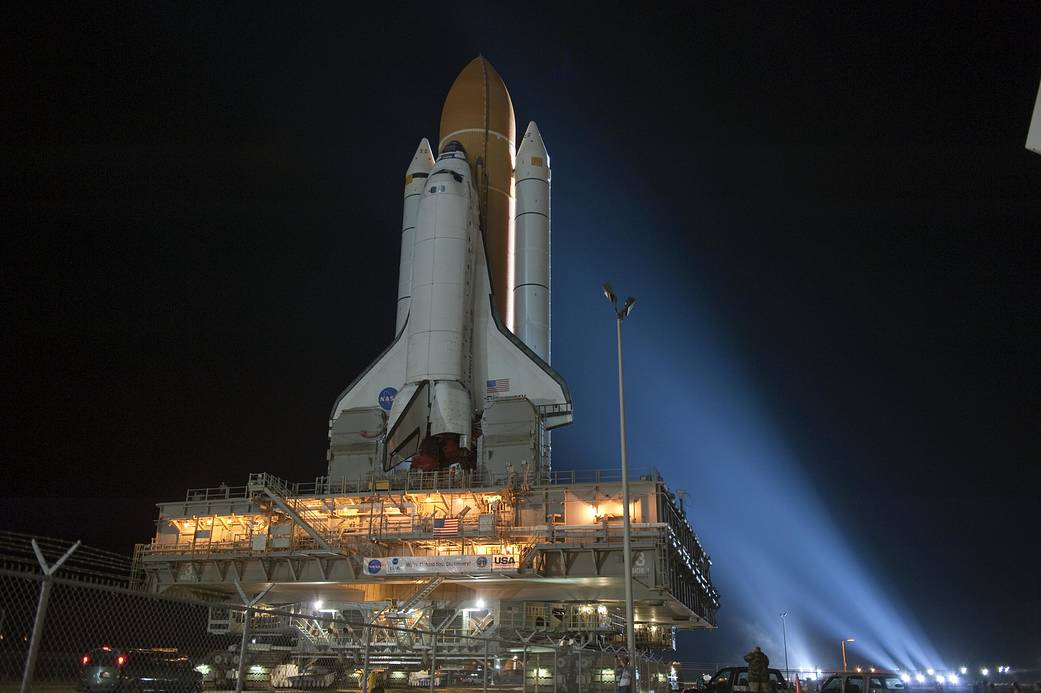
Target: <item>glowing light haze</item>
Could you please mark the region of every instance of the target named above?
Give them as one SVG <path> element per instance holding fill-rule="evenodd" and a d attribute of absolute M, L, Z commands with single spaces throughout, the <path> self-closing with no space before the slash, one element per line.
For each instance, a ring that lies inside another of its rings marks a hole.
<path fill-rule="evenodd" d="M 711 312 L 696 297 L 680 263 L 659 249 L 668 245 L 626 235 L 605 218 L 606 238 L 592 249 L 558 230 L 554 236 L 554 267 L 568 269 L 553 276 L 554 310 L 568 319 L 554 321 L 553 363 L 568 378 L 576 404 L 576 425 L 554 436 L 554 458 L 566 466 L 609 467 L 618 465 L 616 392 L 612 385 L 615 362 L 612 315 L 598 288 L 608 280 L 618 293 L 636 295 L 638 305 L 624 327 L 631 473 L 654 467 L 660 470 L 673 490 L 685 489 L 688 514 L 714 560 L 713 579 L 722 596 L 718 632 L 681 636 L 681 648 L 696 658 L 706 651 L 737 660 L 752 644 L 760 644 L 776 662 L 783 662 L 780 611 L 788 611 L 788 653 L 791 666 L 839 668 L 839 640 L 855 636 L 847 652 L 851 662 L 911 670 L 943 664 L 910 613 L 875 578 L 898 569 L 882 556 L 859 555 L 836 530 L 831 511 L 861 513 L 863 522 L 871 522 L 869 509 L 833 507 L 818 493 L 794 450 L 772 423 L 747 375 L 751 365 L 739 363 Z M 555 230 L 567 226 L 571 205 L 556 207 Z"/>

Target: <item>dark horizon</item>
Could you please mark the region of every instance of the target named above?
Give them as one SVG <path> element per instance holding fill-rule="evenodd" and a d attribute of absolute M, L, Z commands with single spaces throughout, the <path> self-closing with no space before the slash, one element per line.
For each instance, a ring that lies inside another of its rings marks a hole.
<path fill-rule="evenodd" d="M 1040 354 L 1041 158 L 1023 147 L 1041 72 L 1040 7 L 916 6 L 894 13 L 875 7 L 642 9 L 545 7 L 521 15 L 493 5 L 411 6 L 364 19 L 342 6 L 67 5 L 56 11 L 35 4 L 8 11 L 15 76 L 7 113 L 5 206 L 15 223 L 5 242 L 7 428 L 0 529 L 37 532 L 124 552 L 153 534 L 156 502 L 181 498 L 188 487 L 242 484 L 251 471 L 306 481 L 324 473 L 328 413 L 337 394 L 386 346 L 393 333 L 402 176 L 420 137 L 435 138 L 442 100 L 456 73 L 479 52 L 490 58 L 512 92 L 519 132 L 537 120 L 553 162 L 553 365 L 570 382 L 577 423 L 554 435 L 554 465 L 560 469 L 616 467 L 618 456 L 613 324 L 598 287 L 605 280 L 639 300 L 626 328 L 627 409 L 633 469 L 658 468 L 672 489 L 686 488 L 691 520 L 713 558 L 722 602 L 719 631 L 682 636 L 679 660 L 723 658 L 778 635 L 776 617 L 803 597 L 739 587 L 745 571 L 783 563 L 796 583 L 836 568 L 795 530 L 832 529 L 857 565 L 840 568 L 872 577 L 871 595 L 903 607 L 941 656 L 1041 667 Z M 802 610 L 807 643 L 830 642 L 832 626 L 808 604 Z M 828 605 L 858 601 L 838 583 Z"/>

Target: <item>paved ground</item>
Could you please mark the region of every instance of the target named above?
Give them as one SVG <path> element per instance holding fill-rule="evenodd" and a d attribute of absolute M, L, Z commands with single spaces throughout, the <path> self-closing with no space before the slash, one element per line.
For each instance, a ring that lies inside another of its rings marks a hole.
<path fill-rule="evenodd" d="M 33 693 L 84 693 L 74 684 L 62 684 L 34 682 L 32 689 Z M 476 693 L 482 691 L 482 687 L 437 687 L 437 693 Z M 430 689 L 423 686 L 397 689 L 387 689 L 388 693 L 427 693 Z M 306 689 L 274 689 L 269 686 L 255 685 L 246 688 L 251 691 L 277 691 L 289 693 L 296 691 L 302 691 Z M 518 687 L 495 687 L 489 686 L 489 690 L 498 693 L 520 693 L 522 689 Z M 321 690 L 331 693 L 359 693 L 357 688 L 334 687 Z M 15 693 L 21 687 L 17 684 L 0 684 L 0 693 Z M 234 693 L 234 688 L 212 688 L 206 687 L 205 693 Z M 548 687 L 540 687 L 541 693 L 552 693 L 552 689 Z M 535 693 L 535 689 L 531 688 L 527 693 Z"/>

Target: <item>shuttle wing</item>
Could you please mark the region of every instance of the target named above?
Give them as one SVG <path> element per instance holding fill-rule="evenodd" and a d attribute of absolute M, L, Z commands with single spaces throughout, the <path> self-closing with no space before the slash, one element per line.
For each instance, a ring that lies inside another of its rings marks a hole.
<path fill-rule="evenodd" d="M 381 402 L 381 396 L 387 389 L 394 389 L 394 394 L 404 381 L 407 350 L 406 345 L 405 331 L 401 330 L 395 340 L 378 358 L 341 393 L 334 406 L 330 420 L 335 421 L 342 411 L 361 408 L 370 408 L 379 406 L 388 412 L 390 403 L 385 396 Z M 394 395 L 389 395 L 392 402 Z"/>
<path fill-rule="evenodd" d="M 570 392 L 564 379 L 517 337 L 500 323 L 493 308 L 492 298 L 489 294 L 483 317 L 480 333 L 474 337 L 483 344 L 477 352 L 485 358 L 475 358 L 474 389 L 483 388 L 483 392 L 475 392 L 475 399 L 483 395 L 488 398 L 503 396 L 524 395 L 541 411 L 548 429 L 572 423 L 572 412 Z"/>

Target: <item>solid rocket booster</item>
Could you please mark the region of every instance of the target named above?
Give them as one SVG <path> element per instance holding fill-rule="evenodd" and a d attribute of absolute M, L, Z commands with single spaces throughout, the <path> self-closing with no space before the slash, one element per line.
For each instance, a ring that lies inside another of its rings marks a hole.
<path fill-rule="evenodd" d="M 550 363 L 550 185 L 551 175 L 549 155 L 536 124 L 532 122 L 528 127 L 518 152 L 516 165 L 515 268 L 513 288 L 515 312 L 515 334 L 546 362 Z"/>
<path fill-rule="evenodd" d="M 419 205 L 429 173 L 434 163 L 428 140 L 423 137 L 406 172 L 403 205 L 403 213 L 396 324 L 395 334 L 400 333 L 405 323 L 409 310 L 411 294 L 412 270 L 415 230 Z"/>
<path fill-rule="evenodd" d="M 488 438 L 485 462 L 507 463 L 511 458 L 522 464 L 543 460 L 537 441 L 538 433 L 572 421 L 570 396 L 565 381 L 549 367 L 549 158 L 537 126 L 530 124 L 521 148 L 522 159 L 514 172 L 514 125 L 512 105 L 504 84 L 491 65 L 480 56 L 464 69 L 451 88 L 442 112 L 440 153 L 434 161 L 427 140 L 422 140 L 406 172 L 395 341 L 342 393 L 333 410 L 330 429 L 330 478 L 343 477 L 357 467 L 381 463 L 386 470 L 407 459 L 418 469 L 441 469 L 455 463 L 474 468 L 482 435 Z M 515 298 L 519 307 L 516 336 L 508 327 Z M 517 435 L 536 437 L 519 445 Z M 520 198 L 515 207 L 515 177 Z"/>

